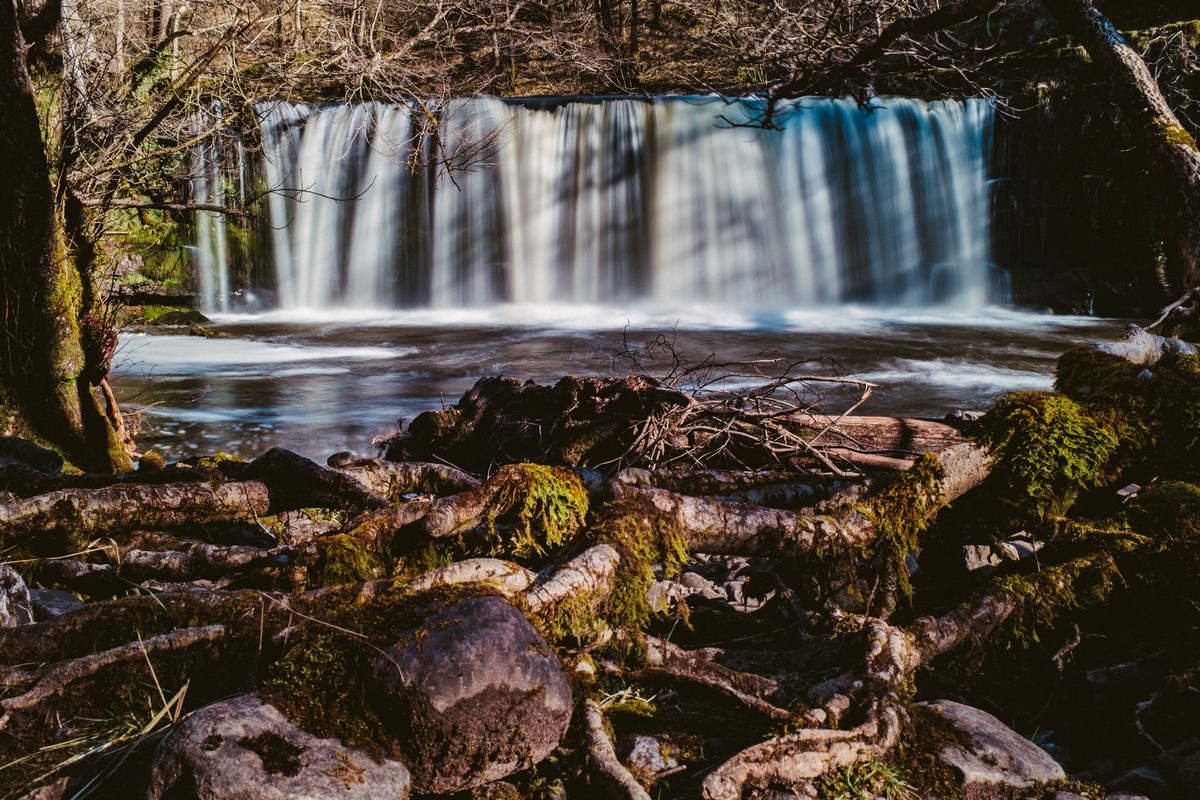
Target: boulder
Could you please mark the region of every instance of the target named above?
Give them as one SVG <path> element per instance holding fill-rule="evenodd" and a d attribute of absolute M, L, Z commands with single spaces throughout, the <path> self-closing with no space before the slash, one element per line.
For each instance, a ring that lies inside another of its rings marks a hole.
<path fill-rule="evenodd" d="M 33 616 L 29 590 L 24 580 L 18 572 L 9 564 L 0 564 L 0 627 L 15 627 L 19 625 L 30 624 L 33 620 Z"/>
<path fill-rule="evenodd" d="M 45 621 L 85 606 L 85 603 L 73 594 L 62 590 L 50 589 L 31 589 L 29 593 L 32 612 L 34 620 L 40 622 Z"/>
<path fill-rule="evenodd" d="M 1164 796 L 1168 793 L 1169 787 L 1163 776 L 1154 770 L 1146 767 L 1137 767 L 1127 771 L 1110 782 L 1107 787 L 1111 797 L 1112 792 L 1122 792 L 1131 794 L 1144 795 L 1154 798 Z"/>
<path fill-rule="evenodd" d="M 404 764 L 393 760 L 378 761 L 366 752 L 344 746 L 339 740 L 318 738 L 290 723 L 278 709 L 249 694 L 207 706 L 191 714 L 162 741 L 154 757 L 146 800 L 329 800 L 402 800 L 410 795 L 410 775 Z"/>
<path fill-rule="evenodd" d="M 994 716 L 976 708 L 946 700 L 920 704 L 939 716 L 963 736 L 961 741 L 947 741 L 938 748 L 938 758 L 959 775 L 963 794 L 967 797 L 1006 797 L 1036 784 L 1066 779 L 1063 768 L 1047 753 L 1005 725 Z"/>
<path fill-rule="evenodd" d="M 431 611 L 419 626 L 403 631 L 395 645 L 386 649 L 375 663 L 374 678 L 380 690 L 379 715 L 391 729 L 413 775 L 415 793 L 453 793 L 492 782 L 538 763 L 556 748 L 565 734 L 573 711 L 568 678 L 553 651 L 521 612 L 500 596 L 479 596 L 448 603 Z"/>

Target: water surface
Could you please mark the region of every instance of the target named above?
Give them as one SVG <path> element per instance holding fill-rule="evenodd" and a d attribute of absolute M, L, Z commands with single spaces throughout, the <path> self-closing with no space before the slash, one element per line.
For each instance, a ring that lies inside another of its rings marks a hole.
<path fill-rule="evenodd" d="M 683 358 L 695 364 L 712 354 L 725 361 L 779 355 L 800 363 L 797 371 L 849 375 L 882 384 L 859 413 L 940 418 L 954 409 L 980 410 L 1011 390 L 1050 389 L 1055 358 L 1071 346 L 1120 334 L 1121 321 L 1049 316 L 991 308 L 963 314 L 871 310 L 843 307 L 827 311 L 742 312 L 699 306 L 650 311 L 628 308 L 544 305 L 383 313 L 379 316 L 300 313 L 216 317 L 211 328 L 231 338 L 207 339 L 184 335 L 123 334 L 112 381 L 122 404 L 144 409 L 140 447 L 159 451 L 169 461 L 222 450 L 251 458 L 276 445 L 322 460 L 339 449 L 369 454 L 373 438 L 396 430 L 397 420 L 452 404 L 482 376 L 501 375 L 550 382 L 563 375 L 628 374 L 633 364 L 615 354 L 663 335 Z M 835 412 L 852 400 L 848 393 L 832 390 L 824 404 Z M 666 364 L 651 364 L 648 371 L 666 370 Z"/>

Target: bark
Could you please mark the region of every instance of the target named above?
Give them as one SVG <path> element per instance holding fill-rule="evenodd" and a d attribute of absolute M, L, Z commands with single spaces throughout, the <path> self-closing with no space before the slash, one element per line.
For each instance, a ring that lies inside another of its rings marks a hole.
<path fill-rule="evenodd" d="M 127 471 L 132 465 L 94 391 L 79 318 L 85 297 L 83 281 L 67 251 L 55 203 L 30 81 L 24 60 L 26 51 L 13 3 L 4 3 L 0 11 L 0 136 L 0 146 L 7 155 L 0 163 L 0 241 L 0 394 L 19 411 L 26 423 L 39 435 L 62 448 L 78 465 L 99 471 Z"/>
<path fill-rule="evenodd" d="M 620 762 L 606 730 L 602 709 L 595 700 L 587 699 L 580 710 L 586 736 L 591 774 L 605 797 L 615 800 L 651 800 L 650 795 Z"/>
<path fill-rule="evenodd" d="M 63 490 L 0 506 L 0 521 L 5 537 L 66 535 L 74 541 L 91 539 L 137 529 L 158 530 L 223 522 L 252 522 L 267 513 L 269 493 L 266 484 L 253 481 L 219 484 L 124 485 L 92 490 Z"/>
<path fill-rule="evenodd" d="M 1113 100 L 1130 126 L 1141 139 L 1149 155 L 1155 180 L 1168 215 L 1165 250 L 1173 269 L 1172 282 L 1177 293 L 1200 287 L 1200 151 L 1195 140 L 1182 126 L 1163 95 L 1153 74 L 1139 54 L 1125 40 L 1113 24 L 1087 0 L 1043 0 L 1043 4 L 1052 12 L 1104 73 L 1113 89 Z"/>
<path fill-rule="evenodd" d="M 616 550 L 604 544 L 590 548 L 554 572 L 543 582 L 537 583 L 525 593 L 525 607 L 531 614 L 545 616 L 567 601 L 583 597 L 602 598 L 610 592 L 620 558 Z"/>
<path fill-rule="evenodd" d="M 1118 357 L 1134 364 L 1152 366 L 1168 353 L 1181 354 L 1193 354 L 1197 352 L 1195 347 L 1178 339 L 1153 335 L 1135 325 L 1130 325 L 1120 340 L 1099 342 L 1092 345 L 1097 351 Z"/>
<path fill-rule="evenodd" d="M 713 554 L 797 556 L 832 550 L 869 541 L 876 535 L 876 524 L 857 507 L 858 493 L 850 489 L 847 502 L 840 503 L 836 497 L 825 503 L 824 508 L 793 511 L 765 508 L 754 505 L 681 495 L 659 489 L 631 487 L 617 482 L 613 488 L 618 497 L 637 497 L 650 504 L 660 520 L 684 533 L 690 549 Z M 936 488 L 936 502 L 931 505 L 931 514 L 940 506 L 950 502 L 981 483 L 988 473 L 990 460 L 983 448 L 965 442 L 938 453 L 943 475 Z"/>
<path fill-rule="evenodd" d="M 329 457 L 328 466 L 356 481 L 371 491 L 394 503 L 402 500 L 406 494 L 417 492 L 439 494 L 456 493 L 477 487 L 481 481 L 467 473 L 448 465 L 417 462 L 390 462 L 379 459 L 357 458 L 348 453 L 340 453 Z"/>

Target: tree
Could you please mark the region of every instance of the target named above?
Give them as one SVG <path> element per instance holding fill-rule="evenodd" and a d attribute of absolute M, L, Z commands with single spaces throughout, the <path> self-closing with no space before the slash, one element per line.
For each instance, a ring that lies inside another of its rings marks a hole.
<path fill-rule="evenodd" d="M 0 197 L 0 299 L 4 309 L 0 330 L 0 391 L 9 405 L 36 433 L 62 448 L 73 461 L 101 471 L 128 469 L 131 461 L 118 435 L 115 404 L 103 409 L 96 390 L 106 374 L 116 336 L 91 313 L 83 276 L 79 274 L 61 222 L 66 208 L 55 200 L 25 58 L 26 46 L 12 2 L 3 2 L 0 15 L 0 116 L 5 120 L 0 139 L 6 155 L 0 168 L 0 180 L 6 189 Z"/>

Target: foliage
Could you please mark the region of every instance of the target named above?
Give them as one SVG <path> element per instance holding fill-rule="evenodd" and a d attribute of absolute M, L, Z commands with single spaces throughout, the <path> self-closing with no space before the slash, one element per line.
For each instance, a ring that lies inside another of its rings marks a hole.
<path fill-rule="evenodd" d="M 875 758 L 855 762 L 821 778 L 817 783 L 818 796 L 823 800 L 906 800 L 917 800 L 921 795 L 905 780 L 897 769 Z"/>
<path fill-rule="evenodd" d="M 1109 461 L 1119 443 L 1117 436 L 1099 419 L 1089 414 L 1082 406 L 1065 396 L 1038 392 L 1018 392 L 998 401 L 979 422 L 977 437 L 989 450 L 995 459 L 993 474 L 1007 483 L 1011 490 L 1033 504 L 1040 516 L 1058 516 L 1072 505 L 1080 490 L 1100 485 L 1108 476 Z"/>

